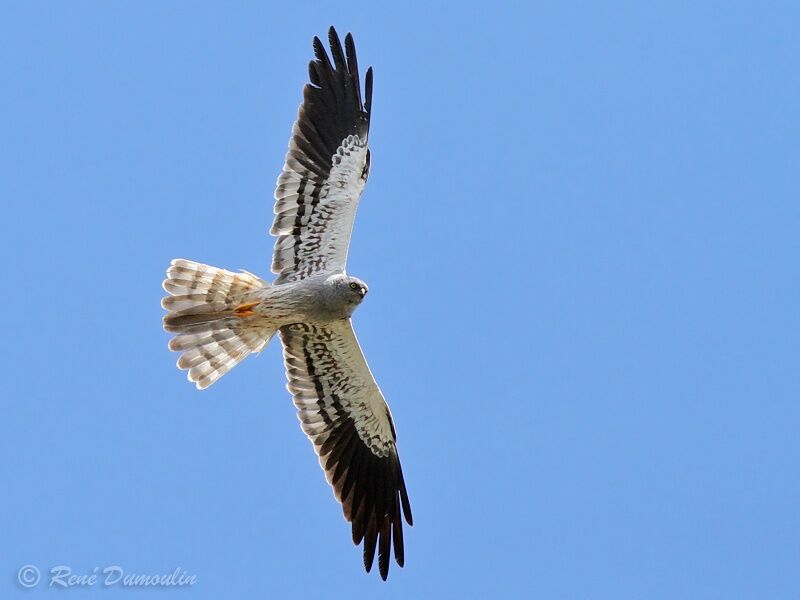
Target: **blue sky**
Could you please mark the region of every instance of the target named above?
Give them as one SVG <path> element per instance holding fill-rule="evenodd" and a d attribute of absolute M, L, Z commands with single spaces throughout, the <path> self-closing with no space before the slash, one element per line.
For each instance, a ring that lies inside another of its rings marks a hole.
<path fill-rule="evenodd" d="M 19 567 L 68 565 L 76 575 L 113 565 L 148 575 L 182 569 L 198 578 L 190 590 L 91 589 L 71 594 L 208 598 L 411 597 L 782 599 L 800 595 L 800 467 L 798 341 L 800 50 L 797 8 L 788 3 L 440 3 L 377 7 L 370 3 L 40 3 L 4 3 L 0 25 L 0 183 L 4 304 L 2 466 L 3 597 L 47 595 L 46 580 L 30 591 L 16 583 Z M 206 392 L 197 392 L 176 368 L 161 326 L 161 279 L 171 257 L 182 257 L 268 275 L 272 195 L 305 79 L 312 37 L 332 25 L 355 34 L 361 66 L 375 66 L 371 177 L 356 222 L 348 270 L 368 282 L 372 293 L 355 315 L 356 331 L 393 411 L 416 525 L 406 531 L 406 568 L 392 567 L 388 583 L 366 573 L 285 390 L 279 343 L 246 361 Z"/>

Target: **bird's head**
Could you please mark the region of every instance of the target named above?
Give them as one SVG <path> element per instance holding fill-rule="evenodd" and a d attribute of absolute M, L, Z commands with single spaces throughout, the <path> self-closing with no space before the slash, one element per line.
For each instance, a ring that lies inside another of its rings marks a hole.
<path fill-rule="evenodd" d="M 333 294 L 336 299 L 336 304 L 340 303 L 348 308 L 350 313 L 363 300 L 368 291 L 367 285 L 361 280 L 357 278 L 343 274 L 337 274 L 329 279 L 329 283 L 333 289 Z"/>
<path fill-rule="evenodd" d="M 348 276 L 345 278 L 346 290 L 346 294 L 349 300 L 355 304 L 359 304 L 365 297 L 368 291 L 367 285 L 361 280 L 355 277 Z"/>

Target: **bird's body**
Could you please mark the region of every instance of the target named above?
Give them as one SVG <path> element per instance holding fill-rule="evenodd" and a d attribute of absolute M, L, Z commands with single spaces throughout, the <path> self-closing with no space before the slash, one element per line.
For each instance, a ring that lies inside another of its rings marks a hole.
<path fill-rule="evenodd" d="M 233 295 L 223 304 L 208 301 L 207 291 L 202 299 L 204 308 L 212 306 L 217 308 L 211 312 L 198 312 L 196 305 L 178 308 L 181 301 L 187 304 L 191 302 L 186 296 L 192 294 L 182 294 L 165 297 L 163 305 L 172 312 L 165 317 L 164 325 L 167 331 L 179 333 L 188 325 L 198 325 L 225 318 L 233 319 L 239 328 L 277 332 L 282 326 L 298 323 L 325 325 L 335 321 L 349 318 L 363 299 L 368 289 L 362 281 L 342 273 L 316 275 L 312 277 L 279 285 L 270 285 L 262 280 L 262 286 Z M 176 279 L 185 274 L 220 272 L 237 279 L 240 275 L 182 259 L 175 259 L 168 273 Z M 205 389 L 204 381 L 198 386 Z M 169 278 L 166 285 L 171 285 Z"/>
<path fill-rule="evenodd" d="M 246 356 L 263 349 L 276 332 L 280 332 L 290 390 L 304 431 L 314 445 L 327 479 L 352 526 L 353 542 L 364 542 L 364 564 L 369 572 L 377 549 L 380 574 L 386 580 L 392 544 L 397 564 L 404 565 L 403 517 L 411 525 L 411 511 L 396 447 L 396 436 L 391 414 L 361 352 L 349 319 L 368 291 L 362 280 L 346 275 L 345 265 L 356 208 L 369 173 L 370 157 L 368 138 L 372 88 L 372 69 L 367 71 L 363 102 L 353 41 L 347 34 L 344 49 L 332 27 L 329 34 L 333 64 L 319 39 L 314 37 L 315 60 L 309 64 L 309 78 L 275 192 L 275 218 L 271 231 L 277 237 L 271 268 L 278 275 L 273 284 L 247 272 L 236 273 L 188 260 L 173 259 L 163 285 L 169 295 L 163 299 L 165 330 L 177 334 L 169 342 L 170 349 L 182 353 L 177 364 L 201 390 L 211 386 Z"/>
<path fill-rule="evenodd" d="M 349 318 L 368 292 L 366 285 L 360 280 L 342 273 L 337 273 L 332 275 L 319 275 L 299 281 L 271 287 L 256 294 L 262 294 L 266 302 L 272 305 L 277 301 L 292 307 L 294 311 L 292 315 L 284 319 L 280 326 L 303 322 L 323 325 L 335 321 Z M 268 318 L 272 314 L 269 308 L 261 311 L 259 306 L 254 310 Z"/>

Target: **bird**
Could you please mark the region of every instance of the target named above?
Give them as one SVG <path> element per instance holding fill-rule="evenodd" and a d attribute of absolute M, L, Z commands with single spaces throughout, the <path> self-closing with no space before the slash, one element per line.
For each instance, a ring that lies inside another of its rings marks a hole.
<path fill-rule="evenodd" d="M 181 353 L 177 365 L 200 390 L 208 388 L 250 354 L 261 352 L 276 332 L 281 340 L 289 391 L 296 406 L 302 430 L 311 441 L 325 476 L 351 527 L 353 544 L 363 544 L 363 563 L 369 574 L 377 548 L 380 577 L 387 579 L 392 548 L 397 565 L 404 566 L 403 520 L 412 527 L 413 519 L 397 448 L 397 438 L 391 412 L 368 366 L 353 329 L 352 314 L 369 292 L 365 282 L 346 273 L 346 261 L 356 210 L 370 171 L 369 127 L 372 108 L 373 67 L 366 71 L 363 96 L 352 34 L 346 34 L 343 47 L 334 26 L 327 32 L 331 55 L 316 35 L 313 39 L 314 58 L 309 62 L 309 74 L 274 195 L 274 219 L 270 233 L 276 237 L 271 268 L 276 277 L 271 283 L 247 271 L 235 272 L 185 259 L 172 259 L 162 286 L 168 295 L 162 299 L 164 330 L 176 335 L 169 340 L 168 349 Z"/>

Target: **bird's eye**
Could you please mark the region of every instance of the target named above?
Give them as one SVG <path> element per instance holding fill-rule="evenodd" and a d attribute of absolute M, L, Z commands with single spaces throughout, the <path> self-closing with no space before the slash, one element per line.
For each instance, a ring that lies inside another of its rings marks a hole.
<path fill-rule="evenodd" d="M 354 282 L 351 282 L 350 284 L 350 288 L 354 290 L 358 289 L 358 284 Z"/>

